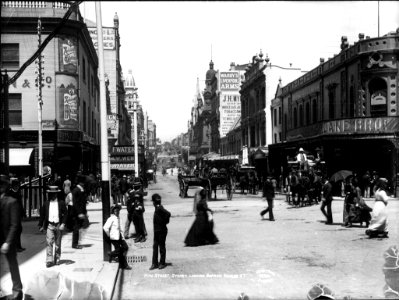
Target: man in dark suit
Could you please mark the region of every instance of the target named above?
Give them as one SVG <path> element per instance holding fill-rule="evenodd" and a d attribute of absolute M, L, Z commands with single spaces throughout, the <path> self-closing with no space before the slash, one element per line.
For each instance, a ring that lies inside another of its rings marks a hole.
<path fill-rule="evenodd" d="M 323 214 L 326 218 L 327 220 L 325 224 L 332 224 L 333 222 L 332 211 L 331 207 L 333 198 L 332 195 L 332 186 L 326 177 L 323 187 L 323 198 L 322 203 L 320 208 Z M 327 212 L 325 211 L 325 207 L 327 207 Z"/>
<path fill-rule="evenodd" d="M 270 178 L 268 176 L 263 187 L 263 197 L 265 197 L 267 201 L 268 205 L 268 206 L 266 209 L 262 210 L 260 214 L 262 218 L 268 211 L 269 213 L 269 220 L 271 221 L 275 221 L 273 213 L 274 200 L 275 194 L 275 190 Z"/>
<path fill-rule="evenodd" d="M 50 186 L 47 191 L 48 195 L 48 200 L 45 201 L 41 209 L 40 216 L 39 225 L 41 233 L 46 230 L 47 253 L 46 260 L 46 267 L 48 268 L 54 265 L 58 265 L 60 260 L 61 254 L 61 244 L 62 234 L 66 224 L 67 220 L 67 208 L 64 200 L 59 200 L 57 196 L 61 191 L 57 186 Z M 55 243 L 55 254 L 53 257 L 53 246 Z"/>
<path fill-rule="evenodd" d="M 23 206 L 22 193 L 21 195 L 19 179 L 15 178 L 11 178 L 11 186 L 9 190 L 7 192 L 8 195 L 16 199 L 20 210 L 21 216 L 21 221 L 25 216 L 26 218 L 26 212 Z M 22 227 L 22 222 L 18 233 L 16 244 L 16 246 L 17 252 L 21 252 L 25 250 L 26 249 L 22 247 L 21 241 Z"/>
<path fill-rule="evenodd" d="M 82 246 L 79 245 L 79 229 L 83 226 L 83 222 L 86 217 L 87 211 L 86 206 L 87 200 L 87 196 L 84 189 L 86 179 L 84 175 L 79 175 L 77 178 L 78 185 L 72 190 L 73 214 L 72 212 L 73 221 L 73 225 L 72 248 L 78 249 L 82 249 Z"/>
<path fill-rule="evenodd" d="M 171 216 L 170 212 L 165 209 L 161 204 L 161 196 L 158 194 L 153 194 L 152 197 L 153 204 L 155 208 L 153 220 L 154 230 L 153 254 L 152 259 L 152 264 L 150 270 L 156 269 L 157 268 L 162 269 L 166 267 L 166 248 L 165 244 L 168 231 L 167 226 L 166 226 L 169 222 L 170 216 Z M 158 265 L 158 248 L 160 253 L 160 262 Z"/>
<path fill-rule="evenodd" d="M 23 299 L 22 285 L 17 258 L 16 242 L 20 226 L 21 226 L 21 218 L 20 209 L 16 199 L 6 194 L 9 187 L 9 178 L 4 175 L 0 175 L 0 225 L 0 243 L 1 247 L 0 250 L 2 254 L 5 254 L 8 262 L 13 284 L 11 299 Z"/>

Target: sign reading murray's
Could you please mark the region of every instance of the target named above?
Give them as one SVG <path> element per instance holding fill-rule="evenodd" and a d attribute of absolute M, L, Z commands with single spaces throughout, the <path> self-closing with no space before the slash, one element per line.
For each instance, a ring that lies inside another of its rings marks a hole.
<path fill-rule="evenodd" d="M 241 115 L 241 104 L 239 91 L 240 87 L 240 73 L 237 71 L 229 71 L 227 72 L 220 72 L 219 75 L 220 105 L 219 109 L 220 117 L 220 126 L 219 131 L 222 138 L 227 134 L 237 118 L 237 117 Z"/>

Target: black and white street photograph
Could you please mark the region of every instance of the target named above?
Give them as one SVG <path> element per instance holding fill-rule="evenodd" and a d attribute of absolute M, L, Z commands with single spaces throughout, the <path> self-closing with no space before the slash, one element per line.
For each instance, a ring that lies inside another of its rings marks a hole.
<path fill-rule="evenodd" d="M 314 300 L 399 299 L 399 1 L 1 1 L 0 196 L 0 300 L 270 300 Z"/>

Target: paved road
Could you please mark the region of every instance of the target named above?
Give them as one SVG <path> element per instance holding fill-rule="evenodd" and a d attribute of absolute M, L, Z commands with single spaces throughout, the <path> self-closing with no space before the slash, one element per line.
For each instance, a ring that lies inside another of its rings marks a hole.
<path fill-rule="evenodd" d="M 130 245 L 129 254 L 138 258 L 146 258 L 144 262 L 133 263 L 133 270 L 121 272 L 113 299 L 237 299 L 242 291 L 252 299 L 305 299 L 308 291 L 316 283 L 323 283 L 334 291 L 337 299 L 348 295 L 353 298 L 384 299 L 383 287 L 385 283 L 382 268 L 384 262 L 383 253 L 392 245 L 399 245 L 399 201 L 390 201 L 389 206 L 390 238 L 369 240 L 364 233 L 365 227 L 345 228 L 341 226 L 343 201 L 335 200 L 333 204 L 334 225 L 324 225 L 324 219 L 317 205 L 299 208 L 291 208 L 280 195 L 275 204 L 275 222 L 260 219 L 259 212 L 267 205 L 259 196 L 234 194 L 233 201 L 226 201 L 226 194 L 218 193 L 220 200 L 210 201 L 209 206 L 214 210 L 215 232 L 220 240 L 220 244 L 197 247 L 184 247 L 184 238 L 194 219 L 192 211 L 194 190 L 189 190 L 189 198 L 184 199 L 178 198 L 178 186 L 176 176 L 158 176 L 158 183 L 150 186 L 146 204 L 145 220 L 149 235 L 145 243 L 134 244 L 132 239 L 128 240 Z M 152 220 L 153 208 L 149 197 L 156 192 L 163 196 L 163 204 L 172 213 L 167 240 L 167 262 L 173 264 L 164 269 L 149 271 L 152 252 Z M 367 203 L 372 206 L 373 200 Z"/>

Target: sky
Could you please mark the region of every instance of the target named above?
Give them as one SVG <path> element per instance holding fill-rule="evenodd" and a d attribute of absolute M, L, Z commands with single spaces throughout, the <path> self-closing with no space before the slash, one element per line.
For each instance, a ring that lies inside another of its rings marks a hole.
<path fill-rule="evenodd" d="M 340 52 L 341 36 L 347 36 L 350 45 L 358 40 L 358 34 L 363 33 L 367 36 L 378 37 L 378 1 L 322 1 L 318 2 L 288 1 L 241 1 L 227 2 L 223 1 L 173 2 L 139 2 L 133 1 L 109 2 L 101 1 L 102 20 L 103 26 L 113 26 L 114 14 L 118 13 L 121 48 L 121 64 L 124 76 L 131 70 L 137 87 L 140 104 L 157 126 L 157 136 L 163 142 L 170 141 L 182 133 L 187 132 L 187 123 L 190 119 L 198 77 L 201 91 L 205 88 L 205 76 L 212 58 L 215 70 L 229 71 L 231 61 L 241 65 L 250 62 L 253 56 L 261 51 L 269 57 L 271 63 L 284 67 L 292 66 L 307 71 L 311 70 L 319 64 L 320 58 L 329 58 Z M 380 21 L 380 36 L 397 29 L 399 25 L 399 1 L 379 1 Z M 96 21 L 95 2 L 87 1 L 80 5 L 81 14 L 92 21 Z M 290 82 L 282 82 L 284 86 Z"/>

